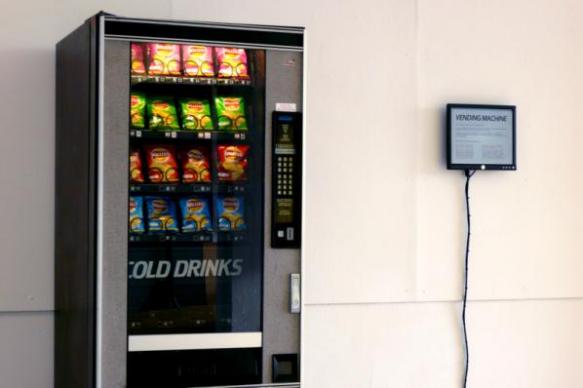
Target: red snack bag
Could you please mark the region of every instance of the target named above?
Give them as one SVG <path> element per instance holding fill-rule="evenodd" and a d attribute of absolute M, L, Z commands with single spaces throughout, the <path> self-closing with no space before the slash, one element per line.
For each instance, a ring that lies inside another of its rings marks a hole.
<path fill-rule="evenodd" d="M 179 157 L 181 162 L 182 172 L 182 179 L 183 183 L 206 182 L 210 182 L 211 180 L 210 164 L 207 150 L 203 147 L 197 146 L 193 146 L 181 150 Z"/>
<path fill-rule="evenodd" d="M 184 75 L 189 76 L 197 76 L 214 77 L 214 67 L 212 49 L 211 47 L 196 45 L 182 45 L 182 55 Z"/>
<path fill-rule="evenodd" d="M 145 48 L 143 44 L 137 43 L 131 43 L 131 73 L 135 75 L 143 75 L 146 73 L 145 60 Z"/>
<path fill-rule="evenodd" d="M 217 147 L 218 157 L 218 179 L 221 181 L 242 181 L 247 179 L 247 175 L 246 172 L 248 164 L 247 156 L 249 149 L 249 145 L 220 145 Z"/>
<path fill-rule="evenodd" d="M 215 50 L 219 67 L 219 71 L 218 76 L 222 78 L 249 78 L 247 55 L 245 50 L 237 48 L 216 47 Z"/>
<path fill-rule="evenodd" d="M 180 46 L 175 44 L 152 43 L 148 45 L 148 57 L 149 61 L 148 72 L 149 75 L 181 75 Z"/>
<path fill-rule="evenodd" d="M 144 178 L 142 170 L 142 162 L 139 150 L 134 148 L 132 148 L 130 152 L 130 183 L 144 183 Z"/>
<path fill-rule="evenodd" d="M 175 183 L 179 181 L 178 167 L 175 156 L 175 147 L 168 145 L 150 145 L 145 147 L 147 161 L 149 181 L 152 183 Z"/>

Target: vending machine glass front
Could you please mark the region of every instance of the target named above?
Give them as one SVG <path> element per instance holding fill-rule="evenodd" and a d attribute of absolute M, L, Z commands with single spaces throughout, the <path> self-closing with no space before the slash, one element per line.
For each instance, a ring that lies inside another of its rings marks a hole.
<path fill-rule="evenodd" d="M 146 365 L 158 369 L 162 363 L 171 372 L 163 374 L 166 384 L 170 376 L 179 387 L 187 385 L 261 383 L 262 305 L 264 226 L 265 51 L 235 47 L 139 41 L 127 45 L 130 64 L 126 71 L 130 73 L 129 128 L 129 160 L 128 332 L 129 336 L 128 383 L 134 387 L 157 378 L 143 371 Z"/>

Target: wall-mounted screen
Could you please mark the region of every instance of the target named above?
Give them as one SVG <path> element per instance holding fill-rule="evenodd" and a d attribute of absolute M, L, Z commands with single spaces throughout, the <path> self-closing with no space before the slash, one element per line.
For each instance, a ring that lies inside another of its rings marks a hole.
<path fill-rule="evenodd" d="M 516 106 L 460 104 L 447 104 L 447 169 L 478 170 L 516 170 Z"/>

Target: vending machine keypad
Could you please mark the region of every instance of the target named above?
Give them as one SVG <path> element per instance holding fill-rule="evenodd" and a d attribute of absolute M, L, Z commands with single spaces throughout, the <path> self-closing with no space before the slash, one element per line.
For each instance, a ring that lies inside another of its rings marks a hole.
<path fill-rule="evenodd" d="M 293 183 L 293 174 L 294 168 L 293 163 L 293 158 L 290 156 L 277 156 L 277 192 L 278 196 L 292 196 L 294 187 Z"/>
<path fill-rule="evenodd" d="M 296 112 L 282 112 L 274 111 L 273 115 L 272 170 L 272 230 L 271 247 L 276 248 L 299 248 L 301 243 L 300 239 L 301 197 L 301 114 Z"/>

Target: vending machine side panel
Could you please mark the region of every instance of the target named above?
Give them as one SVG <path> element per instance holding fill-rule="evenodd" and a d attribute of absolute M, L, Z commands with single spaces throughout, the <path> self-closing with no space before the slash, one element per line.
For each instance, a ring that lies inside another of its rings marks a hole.
<path fill-rule="evenodd" d="M 285 355 L 296 359 L 296 369 L 299 365 L 300 343 L 300 314 L 294 314 L 290 312 L 290 275 L 300 273 L 300 249 L 275 249 L 270 245 L 273 224 L 271 219 L 272 215 L 272 185 L 277 183 L 272 181 L 272 168 L 277 168 L 270 152 L 266 152 L 265 191 L 265 226 L 264 293 L 263 342 L 264 350 L 263 354 L 264 374 L 263 378 L 265 382 L 272 382 L 273 372 L 273 355 Z M 303 53 L 298 51 L 267 50 L 266 59 L 266 112 L 265 121 L 269 129 L 266 133 L 266 144 L 271 145 L 273 141 L 272 114 L 276 108 L 276 104 L 285 104 L 289 107 L 295 105 L 297 111 L 302 112 Z M 295 190 L 301 189 L 297 186 Z"/>
<path fill-rule="evenodd" d="M 122 388 L 126 386 L 127 337 L 127 284 L 128 240 L 128 199 L 129 161 L 128 155 L 129 141 L 127 134 L 129 126 L 129 79 L 127 70 L 130 66 L 130 51 L 128 42 L 108 40 L 102 40 L 102 82 L 99 88 L 101 97 L 99 103 L 102 108 L 100 112 L 98 132 L 98 190 L 97 223 L 97 289 L 96 384 L 96 388 Z"/>
<path fill-rule="evenodd" d="M 55 352 L 55 370 L 54 381 L 55 387 L 64 388 L 92 387 L 94 382 L 95 318 L 95 229 L 94 225 L 96 200 L 95 191 L 95 126 L 96 40 L 95 24 L 90 20 L 58 43 L 56 49 L 56 105 L 55 140 L 56 148 L 55 171 L 55 326 L 54 330 Z"/>

